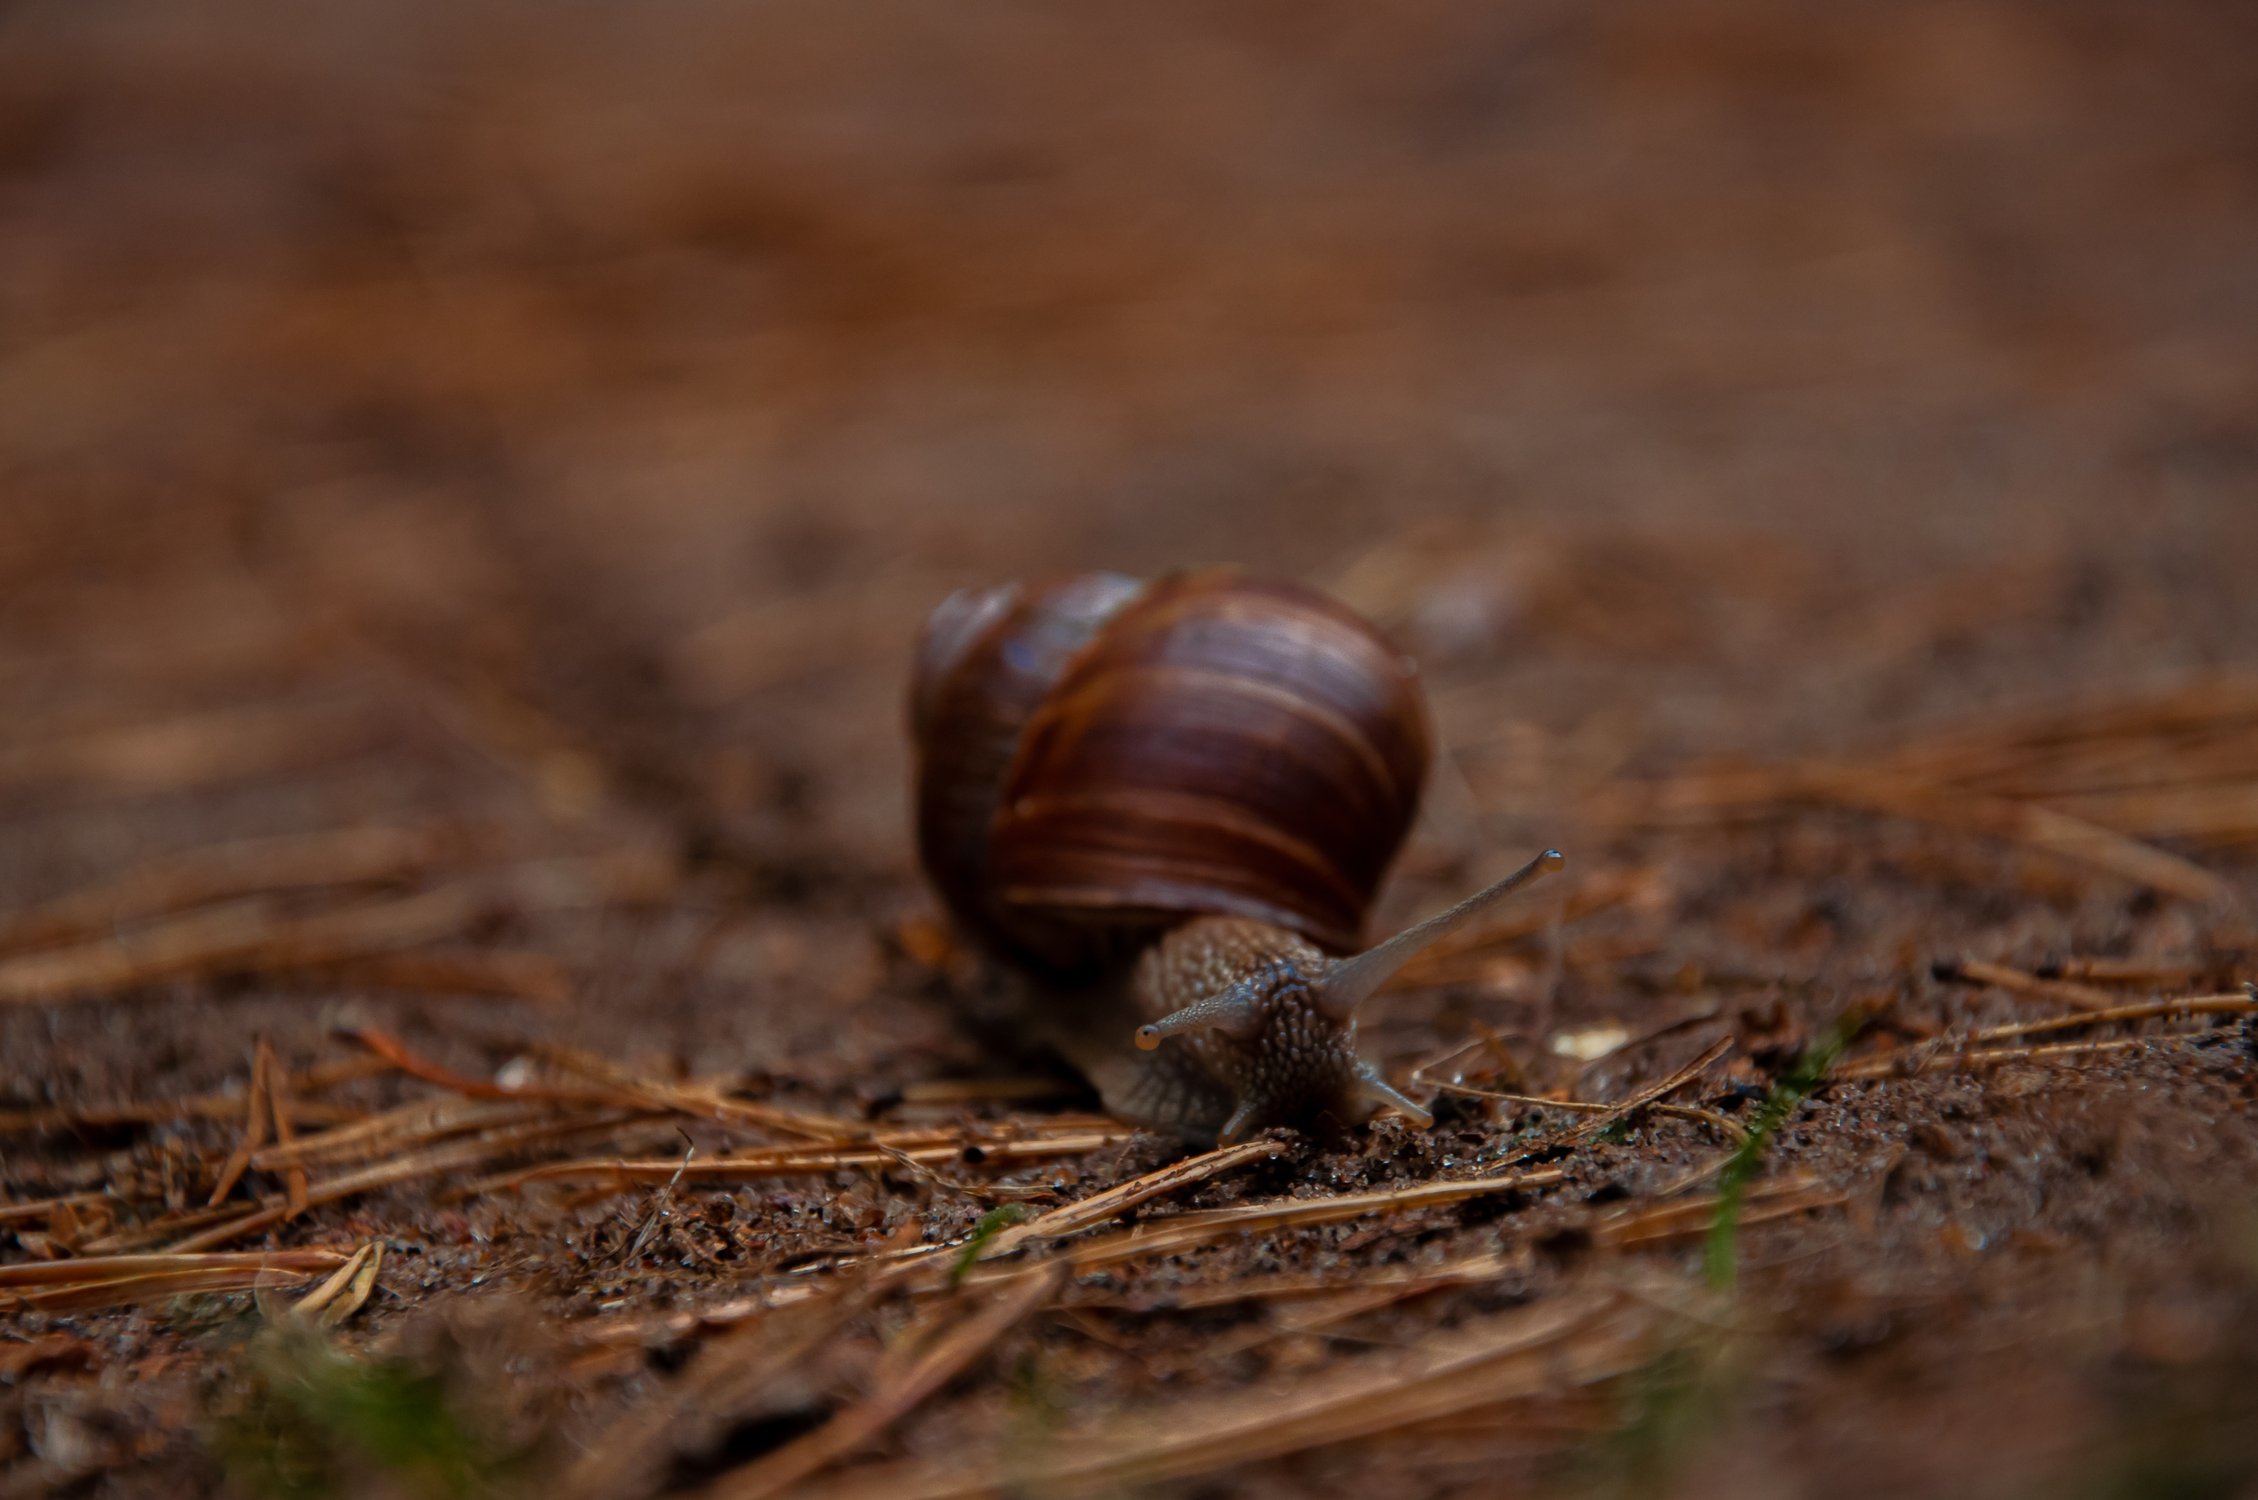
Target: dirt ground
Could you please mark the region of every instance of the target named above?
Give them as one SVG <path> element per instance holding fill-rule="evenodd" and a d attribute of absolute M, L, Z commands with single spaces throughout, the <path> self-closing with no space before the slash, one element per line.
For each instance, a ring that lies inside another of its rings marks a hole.
<path fill-rule="evenodd" d="M 1650 2 L 1612 6 L 1114 6 L 14 5 L 0 32 L 0 1494 L 819 1494 L 2258 1496 L 2258 533 L 2258 14 L 2219 4 Z M 1432 1132 L 1385 1121 L 1337 1147 L 1286 1136 L 1072 1210 L 1185 1156 L 963 1020 L 993 979 L 943 927 L 909 850 L 903 698 L 916 625 L 954 587 L 1099 566 L 1143 574 L 1218 560 L 1314 582 L 1368 612 L 1422 663 L 1443 751 L 1422 821 L 1373 922 L 1385 932 L 1556 844 L 1574 879 L 1380 999 L 1365 1037 L 1394 1076 L 1555 1102 L 1446 1095 Z"/>

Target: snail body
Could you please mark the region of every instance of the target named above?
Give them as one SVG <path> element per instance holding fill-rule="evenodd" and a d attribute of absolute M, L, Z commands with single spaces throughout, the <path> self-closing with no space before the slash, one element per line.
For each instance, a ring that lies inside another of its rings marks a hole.
<path fill-rule="evenodd" d="M 955 919 L 1019 975 L 1019 1024 L 1085 1071 L 1116 1115 L 1198 1139 L 1234 1140 L 1271 1125 L 1356 1124 L 1384 1106 L 1427 1124 L 1427 1114 L 1355 1052 L 1355 1009 L 1402 963 L 1501 896 L 1559 863 L 1552 852 L 1453 910 L 1356 956 L 1368 907 L 1415 816 L 1430 750 L 1427 716 L 1415 669 L 1354 612 L 1301 586 L 1208 569 L 1144 582 L 1108 573 L 956 594 L 934 611 L 921 641 L 911 703 L 919 858 Z"/>

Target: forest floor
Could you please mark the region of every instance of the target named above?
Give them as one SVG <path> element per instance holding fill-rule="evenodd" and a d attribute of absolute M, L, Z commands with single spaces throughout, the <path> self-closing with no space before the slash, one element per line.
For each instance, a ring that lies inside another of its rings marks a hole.
<path fill-rule="evenodd" d="M 689 6 L 668 13 L 328 6 L 300 18 L 26 6 L 0 64 L 0 1494 L 826 1494 L 2258 1496 L 2258 33 L 2220 6 L 1902 4 L 1835 12 L 1740 0 L 1611 8 L 1036 12 Z M 1222 559 L 1312 581 L 1369 613 L 1422 663 L 1443 749 L 1425 815 L 1374 922 L 1387 931 L 1556 844 L 1570 875 L 1376 1000 L 1366 1048 L 1441 1118 L 1186 1155 L 961 1020 L 991 976 L 942 923 L 909 853 L 902 695 L 917 622 L 953 587 L 1100 565 L 1141 573 Z"/>

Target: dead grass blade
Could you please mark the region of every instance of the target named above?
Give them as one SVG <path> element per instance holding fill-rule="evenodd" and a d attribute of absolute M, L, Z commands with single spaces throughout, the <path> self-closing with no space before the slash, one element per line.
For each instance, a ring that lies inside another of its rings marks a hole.
<path fill-rule="evenodd" d="M 354 1277 L 375 1251 L 378 1243 L 371 1241 L 361 1245 L 323 1282 L 291 1308 L 292 1315 L 302 1321 L 312 1321 L 344 1292 Z"/>
<path fill-rule="evenodd" d="M 2017 1062 L 2048 1062 L 2082 1056 L 2164 1046 L 2216 1036 L 2218 1032 L 2210 1029 L 2033 1047 L 1980 1048 L 1971 1050 L 1913 1049 L 1839 1066 L 1830 1074 L 1829 1082 L 1916 1076 L 1924 1073 L 1977 1070 Z"/>
<path fill-rule="evenodd" d="M 263 1065 L 266 1081 L 265 1092 L 279 1152 L 293 1152 L 297 1141 L 293 1120 L 289 1074 L 267 1042 L 262 1038 L 258 1062 Z M 308 1205 L 308 1181 L 304 1165 L 293 1156 L 284 1169 L 287 1199 L 293 1216 L 302 1213 Z"/>
<path fill-rule="evenodd" d="M 1960 779 L 2023 774 L 2039 754 L 2097 742 L 2130 740 L 2146 746 L 2174 734 L 2258 722 L 2258 675 L 2228 672 L 2206 675 L 2154 691 L 2097 695 L 1958 725 L 1896 750 L 1889 761 L 1904 771 Z"/>
<path fill-rule="evenodd" d="M 21 1308 L 60 1315 L 165 1301 L 190 1294 L 280 1289 L 301 1285 L 310 1278 L 307 1273 L 269 1267 L 247 1267 L 153 1272 L 77 1286 L 14 1295 Z M 0 1293 L 0 1307 L 9 1294 Z"/>
<path fill-rule="evenodd" d="M 685 1164 L 671 1159 L 590 1158 L 543 1164 L 485 1179 L 464 1188 L 466 1194 L 514 1188 L 533 1181 L 610 1180 L 622 1185 L 671 1181 L 678 1172 L 692 1181 L 735 1181 L 897 1165 L 905 1158 L 919 1164 L 960 1161 L 965 1144 L 954 1142 L 937 1146 L 801 1147 L 742 1153 Z M 1124 1141 L 1134 1132 L 1117 1128 L 1088 1134 L 1016 1140 L 982 1140 L 977 1143 L 988 1162 L 1004 1164 L 1082 1154 Z"/>
<path fill-rule="evenodd" d="M 1234 1279 L 1146 1293 L 1071 1292 L 1061 1299 L 1067 1306 L 1141 1312 L 1180 1311 L 1250 1302 L 1290 1301 L 1304 1299 L 1328 1300 L 1341 1296 L 1347 1287 L 1359 1292 L 1389 1292 L 1393 1302 L 1449 1286 L 1494 1281 L 1525 1264 L 1511 1251 L 1492 1251 L 1415 1269 L 1359 1275 L 1353 1283 L 1345 1283 L 1338 1273 L 1298 1274 Z"/>
<path fill-rule="evenodd" d="M 1031 1241 L 1067 1237 L 1110 1220 L 1138 1205 L 1256 1161 L 1277 1156 L 1281 1149 L 1275 1141 L 1256 1139 L 1193 1156 L 1000 1231 L 981 1250 L 978 1259 L 999 1257 Z"/>
<path fill-rule="evenodd" d="M 81 1129 L 102 1130 L 241 1115 L 247 1106 L 244 1093 L 222 1092 L 169 1101 L 133 1102 L 110 1105 L 64 1106 L 0 1112 L 0 1133 Z M 301 1095 L 392 1071 L 391 1065 L 380 1059 L 358 1057 L 306 1071 L 296 1079 Z M 342 1124 L 365 1118 L 365 1111 L 301 1101 L 294 1108 L 294 1118 L 303 1123 Z"/>
<path fill-rule="evenodd" d="M 401 897 L 306 914 L 286 914 L 266 900 L 253 900 L 160 921 L 118 937 L 0 960 L 0 1003 L 53 1003 L 109 997 L 157 982 L 234 973 L 271 973 L 325 966 L 452 938 L 476 926 L 492 913 L 562 910 L 609 900 L 646 899 L 672 880 L 672 866 L 651 854 L 629 851 L 624 854 L 540 863 L 464 880 Z"/>
<path fill-rule="evenodd" d="M 1982 1043 L 2085 1027 L 2187 1015 L 2212 1014 L 2242 1014 L 2258 1011 L 2258 999 L 2247 995 L 2217 994 L 2113 1007 L 2107 1009 L 1985 1028 L 1969 1034 L 1969 1043 Z M 1927 1049 L 1908 1049 L 1909 1054 Z"/>
<path fill-rule="evenodd" d="M 420 1099 L 298 1140 L 287 1146 L 268 1146 L 255 1153 L 251 1165 L 263 1171 L 275 1171 L 293 1163 L 309 1167 L 373 1161 L 416 1146 L 426 1145 L 475 1131 L 554 1118 L 558 1106 L 540 1099 L 512 1102 L 443 1097 Z"/>
<path fill-rule="evenodd" d="M 564 1089 L 536 1084 L 509 1086 L 459 1073 L 419 1055 L 391 1034 L 377 1027 L 358 1027 L 341 1033 L 378 1055 L 406 1075 L 466 1098 L 494 1101 L 536 1101 L 562 1104 L 618 1106 L 624 1102 L 614 1090 Z"/>
<path fill-rule="evenodd" d="M 1561 1100 L 1484 1090 L 1448 1082 L 1436 1085 L 1443 1091 L 1466 1096 L 1494 1099 L 1590 1115 L 1589 1119 L 1532 1150 L 1571 1146 L 1591 1137 L 1646 1107 L 1704 1122 L 1735 1138 L 1746 1134 L 1738 1125 L 1713 1111 L 1690 1107 L 1677 1107 L 1660 1103 L 1667 1095 L 1691 1084 L 1733 1048 L 1731 1038 L 1719 1039 L 1696 1058 L 1656 1084 L 1624 1100 L 1612 1104 Z"/>
<path fill-rule="evenodd" d="M 1285 1199 L 1182 1214 L 1085 1242 L 1066 1252 L 1065 1259 L 1078 1270 L 1149 1256 L 1174 1254 L 1215 1242 L 1229 1235 L 1267 1229 L 1312 1226 L 1380 1213 L 1449 1205 L 1490 1194 L 1556 1185 L 1566 1178 L 1558 1169 L 1540 1169 L 1311 1199 Z M 1019 1269 L 975 1269 L 966 1279 L 967 1285 L 1024 1273 Z"/>
<path fill-rule="evenodd" d="M 2258 1011 L 2258 994 L 2191 996 L 2007 1024 L 1981 1029 L 1956 1040 L 1946 1039 L 1893 1050 L 1838 1067 L 1835 1077 L 1891 1077 L 1905 1070 L 1926 1071 L 1941 1057 L 1953 1056 L 1953 1049 L 2095 1026 L 2183 1016 L 2248 1014 Z M 2180 1033 L 2182 1036 L 2202 1036 L 2202 1031 Z M 1999 1049 L 2003 1058 L 2014 1049 Z"/>
<path fill-rule="evenodd" d="M 2141 841 L 2044 806 L 1931 787 L 1874 774 L 1833 772 L 1815 774 L 1804 780 L 1804 794 L 1848 808 L 1897 816 L 1951 830 L 1977 832 L 2114 874 L 2132 882 L 2206 905 L 2231 898 L 2234 888 L 2221 877 L 2188 860 Z"/>
<path fill-rule="evenodd" d="M 784 1135 L 835 1144 L 867 1140 L 875 1134 L 870 1127 L 859 1122 L 724 1096 L 720 1083 L 683 1084 L 637 1077 L 600 1058 L 552 1044 L 536 1043 L 532 1052 L 561 1068 L 603 1085 L 622 1098 L 693 1117 L 727 1124 L 746 1125 Z"/>
<path fill-rule="evenodd" d="M 757 1405 L 772 1384 L 841 1332 L 873 1303 L 882 1283 L 867 1277 L 821 1299 L 776 1312 L 701 1345 L 678 1380 L 654 1398 L 628 1411 L 595 1436 L 562 1479 L 560 1500 L 608 1500 L 612 1496 L 649 1493 L 657 1487 L 672 1453 L 699 1449 Z"/>
<path fill-rule="evenodd" d="M 632 1116 L 614 1115 L 597 1118 L 577 1116 L 482 1132 L 454 1145 L 413 1152 L 309 1187 L 306 1206 L 320 1206 L 380 1187 L 446 1172 L 482 1166 L 535 1143 L 586 1133 L 615 1131 L 632 1120 Z M 285 1221 L 296 1212 L 287 1200 L 267 1200 L 260 1208 L 194 1232 L 170 1247 L 176 1253 L 210 1249 Z"/>
<path fill-rule="evenodd" d="M 1602 1246 L 1618 1249 L 1685 1238 L 1701 1238 L 1710 1233 L 1725 1195 L 1715 1193 L 1654 1207 L 1634 1206 L 1602 1219 L 1593 1227 L 1594 1240 Z M 1826 1188 L 1807 1178 L 1777 1179 L 1751 1188 L 1741 1197 L 1735 1224 L 1742 1227 L 1826 1208 L 1840 1207 L 1849 1201 L 1849 1194 Z"/>
<path fill-rule="evenodd" d="M 1613 1113 L 1619 1106 L 1599 1102 L 1558 1099 L 1542 1096 L 1485 1090 L 1459 1084 L 1444 1084 L 1436 1087 L 1450 1093 L 1578 1114 L 1604 1115 Z M 1735 1121 L 1717 1111 L 1701 1107 L 1654 1102 L 1645 1106 L 1654 1113 L 1704 1124 L 1735 1142 L 1745 1137 L 1745 1129 Z"/>
<path fill-rule="evenodd" d="M 2036 971 L 2040 977 L 2092 984 L 2155 985 L 2186 984 L 2215 973 L 2221 966 L 2212 964 L 2081 957 L 2042 967 Z"/>
<path fill-rule="evenodd" d="M 0 1267 L 0 1305 L 60 1314 L 143 1304 L 192 1293 L 250 1290 L 297 1285 L 347 1259 L 332 1249 L 241 1253 L 94 1256 Z"/>
<path fill-rule="evenodd" d="M 0 1266 L 0 1290 L 48 1287 L 124 1279 L 147 1274 L 230 1269 L 268 1269 L 303 1272 L 327 1272 L 344 1263 L 349 1256 L 331 1248 L 300 1249 L 246 1252 L 174 1253 L 92 1256 Z"/>
<path fill-rule="evenodd" d="M 172 919 L 115 938 L 76 947 L 47 950 L 0 961 L 0 1003 L 46 1003 L 105 998 L 163 981 L 237 972 L 272 972 L 328 963 L 372 951 L 416 945 L 460 932 L 494 909 L 490 895 L 463 887 L 444 887 L 414 895 L 304 916 L 285 916 L 264 900 L 223 907 Z"/>
<path fill-rule="evenodd" d="M 389 1034 L 373 1027 L 346 1033 L 411 1076 L 472 1099 L 543 1100 L 665 1113 L 836 1144 L 883 1141 L 888 1144 L 925 1144 L 962 1135 L 945 1131 L 887 1132 L 860 1123 L 724 1096 L 720 1083 L 684 1084 L 641 1078 L 577 1051 L 543 1043 L 532 1044 L 532 1054 L 590 1081 L 595 1087 L 570 1088 L 539 1084 L 512 1087 L 460 1074 L 421 1057 Z"/>
<path fill-rule="evenodd" d="M 15 1203 L 0 1203 L 0 1225 L 26 1222 L 49 1217 L 58 1212 L 75 1212 L 80 1209 L 105 1207 L 119 1201 L 106 1191 L 70 1194 Z"/>
<path fill-rule="evenodd" d="M 188 1232 L 225 1222 L 246 1212 L 240 1203 L 230 1203 L 212 1207 L 166 1213 L 148 1222 L 115 1229 L 79 1247 L 84 1254 L 112 1255 L 148 1252 L 153 1247 L 162 1246 Z"/>
<path fill-rule="evenodd" d="M 1965 959 L 1934 966 L 1936 977 L 1992 987 L 2030 998 L 2049 1001 L 2081 1010 L 2096 1011 L 2108 1009 L 2117 1004 L 2117 998 L 2104 991 L 2060 979 L 2047 979 L 2003 965 L 1982 961 Z"/>
<path fill-rule="evenodd" d="M 323 1328 L 339 1327 L 362 1307 L 373 1292 L 382 1263 L 383 1245 L 379 1240 L 365 1243 L 331 1276 L 291 1308 L 291 1315 L 300 1322 L 314 1323 Z"/>
<path fill-rule="evenodd" d="M 262 1038 L 253 1057 L 250 1083 L 246 1097 L 246 1119 L 243 1139 L 224 1163 L 207 1206 L 216 1207 L 227 1199 L 249 1166 L 253 1156 L 265 1142 L 271 1116 L 268 1094 L 270 1077 L 266 1064 L 268 1054 L 266 1041 Z"/>
<path fill-rule="evenodd" d="M 1053 1266 L 1006 1287 L 965 1316 L 953 1319 L 933 1313 L 913 1356 L 899 1360 L 889 1358 L 877 1389 L 815 1430 L 716 1482 L 704 1492 L 713 1500 L 767 1500 L 855 1451 L 940 1389 L 1011 1328 L 1053 1297 L 1061 1280 L 1061 1268 Z"/>
<path fill-rule="evenodd" d="M 1601 802 L 1598 815 L 1632 823 L 1697 823 L 1730 816 L 1775 817 L 1797 806 L 1832 807 L 1906 819 L 1953 832 L 1979 834 L 2112 874 L 2143 886 L 2205 904 L 2229 901 L 2233 885 L 2210 870 L 2148 843 L 2038 803 L 2018 801 L 1936 781 L 1916 779 L 1880 766 L 1805 763 L 1774 767 L 1690 770 L 1641 794 Z"/>
<path fill-rule="evenodd" d="M 1342 1362 L 1311 1378 L 1219 1399 L 1211 1396 L 1164 1405 L 1101 1426 L 1058 1434 L 1041 1449 L 999 1459 L 916 1461 L 869 1468 L 802 1491 L 829 1500 L 945 1500 L 1010 1491 L 1067 1495 L 1158 1485 L 1318 1447 L 1382 1436 L 1478 1409 L 1573 1391 L 1630 1371 L 1642 1363 L 1661 1316 L 1652 1305 L 1606 1291 L 1566 1295 L 1433 1338 L 1414 1349 Z"/>
<path fill-rule="evenodd" d="M 226 843 L 142 865 L 128 876 L 0 917 L 0 954 L 69 942 L 198 907 L 254 896 L 403 881 L 424 872 L 448 856 L 469 851 L 475 841 L 466 830 L 442 826 L 421 828 L 364 827 Z"/>

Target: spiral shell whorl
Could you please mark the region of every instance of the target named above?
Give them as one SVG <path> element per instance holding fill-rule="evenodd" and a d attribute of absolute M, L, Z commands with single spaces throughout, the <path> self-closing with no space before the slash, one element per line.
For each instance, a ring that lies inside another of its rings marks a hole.
<path fill-rule="evenodd" d="M 954 915 L 984 940 L 1008 953 L 1053 964 L 1067 961 L 1039 924 L 1016 920 L 996 899 L 989 868 L 992 832 L 1008 772 L 1027 724 L 1071 658 L 1145 585 L 1122 575 L 1095 572 L 1029 588 L 1011 584 L 954 593 L 931 614 L 919 641 L 909 706 L 916 759 L 915 821 L 920 860 Z"/>
<path fill-rule="evenodd" d="M 1375 891 L 1414 817 L 1428 754 L 1428 725 L 1414 669 L 1353 612 L 1307 589 L 1213 569 L 1143 583 L 1093 573 L 1028 592 L 1009 588 L 956 595 L 935 612 L 921 646 L 911 712 L 919 746 L 918 822 L 921 857 L 954 911 L 987 940 L 1056 970 L 1088 970 L 1122 954 L 1124 935 L 1146 935 L 1196 914 L 1223 914 L 1272 922 L 1335 951 L 1356 945 Z"/>

